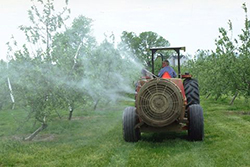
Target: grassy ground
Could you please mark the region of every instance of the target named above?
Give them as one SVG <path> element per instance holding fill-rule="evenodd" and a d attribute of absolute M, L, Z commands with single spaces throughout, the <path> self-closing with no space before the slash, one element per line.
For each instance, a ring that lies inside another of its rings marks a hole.
<path fill-rule="evenodd" d="M 236 101 L 234 106 L 229 106 L 226 100 L 215 103 L 211 100 L 202 99 L 202 106 L 204 110 L 205 126 L 205 140 L 202 142 L 191 142 L 187 140 L 187 132 L 177 133 L 153 134 L 142 134 L 142 140 L 136 143 L 127 143 L 123 141 L 122 134 L 122 109 L 104 111 L 88 112 L 76 111 L 75 116 L 72 121 L 68 121 L 66 115 L 62 120 L 58 119 L 50 123 L 47 129 L 41 133 L 32 142 L 25 142 L 20 139 L 32 132 L 33 122 L 22 124 L 25 117 L 25 112 L 21 111 L 0 111 L 0 167 L 5 166 L 69 166 L 137 166 L 154 166 L 152 167 L 161 166 L 209 166 L 228 166 L 250 166 L 250 130 L 250 105 L 246 106 L 243 99 Z"/>

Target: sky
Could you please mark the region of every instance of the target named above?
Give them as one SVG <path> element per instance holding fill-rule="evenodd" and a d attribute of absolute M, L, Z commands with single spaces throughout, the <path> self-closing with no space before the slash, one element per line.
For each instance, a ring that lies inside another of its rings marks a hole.
<path fill-rule="evenodd" d="M 115 36 L 116 43 L 120 41 L 120 37 L 123 31 L 134 32 L 138 35 L 142 32 L 148 31 L 152 31 L 168 40 L 172 46 L 186 46 L 186 54 L 190 54 L 193 55 L 198 49 L 209 50 L 215 50 L 215 40 L 219 34 L 218 28 L 223 27 L 228 29 L 228 20 L 231 20 L 233 24 L 233 37 L 237 39 L 237 35 L 241 33 L 241 30 L 244 26 L 245 13 L 242 8 L 242 4 L 245 2 L 249 10 L 250 8 L 250 0 L 104 0 L 69 0 L 69 7 L 71 11 L 70 19 L 67 23 L 69 27 L 73 19 L 80 15 L 93 19 L 92 27 L 93 33 L 99 43 L 104 39 L 104 34 L 109 35 L 113 33 Z M 18 30 L 18 26 L 23 25 L 28 25 L 29 23 L 27 11 L 30 7 L 32 3 L 30 0 L 0 0 L 0 18 L 1 22 L 0 29 L 0 34 L 1 38 L 0 43 L 0 59 L 6 59 L 7 47 L 6 43 L 10 40 L 11 36 L 13 35 L 19 44 L 25 43 L 25 37 L 22 32 Z M 54 0 L 56 9 L 61 10 L 64 5 L 65 0 Z"/>

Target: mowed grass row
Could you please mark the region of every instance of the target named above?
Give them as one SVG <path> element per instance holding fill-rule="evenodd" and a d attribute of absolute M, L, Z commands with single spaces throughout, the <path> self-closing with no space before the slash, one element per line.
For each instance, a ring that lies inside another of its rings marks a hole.
<path fill-rule="evenodd" d="M 0 111 L 0 166 L 120 166 L 200 166 L 250 166 L 250 134 L 249 130 L 250 126 L 250 112 L 249 105 L 244 105 L 244 100 L 237 100 L 235 106 L 229 106 L 226 100 L 215 103 L 213 100 L 202 99 L 202 106 L 204 110 L 205 126 L 205 140 L 202 142 L 191 142 L 187 140 L 187 132 L 178 133 L 142 134 L 142 140 L 136 143 L 125 143 L 122 137 L 122 109 L 103 111 L 88 112 L 76 111 L 73 120 L 67 121 L 66 116 L 62 119 L 57 119 L 49 124 L 48 128 L 41 133 L 32 142 L 25 142 L 20 139 L 32 132 L 33 122 L 27 123 L 21 128 L 18 129 L 25 117 L 25 112 L 21 111 Z"/>

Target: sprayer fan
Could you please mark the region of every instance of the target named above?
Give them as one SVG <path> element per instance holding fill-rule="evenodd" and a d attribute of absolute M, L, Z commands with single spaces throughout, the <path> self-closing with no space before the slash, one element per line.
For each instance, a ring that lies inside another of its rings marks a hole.
<path fill-rule="evenodd" d="M 183 97 L 180 90 L 177 85 L 170 80 L 160 79 L 161 78 L 156 78 L 143 85 L 138 94 L 136 102 L 137 110 L 139 116 L 141 117 L 143 121 L 149 125 L 156 127 L 161 127 L 166 126 L 170 124 L 176 120 L 180 115 L 182 110 L 183 104 Z"/>

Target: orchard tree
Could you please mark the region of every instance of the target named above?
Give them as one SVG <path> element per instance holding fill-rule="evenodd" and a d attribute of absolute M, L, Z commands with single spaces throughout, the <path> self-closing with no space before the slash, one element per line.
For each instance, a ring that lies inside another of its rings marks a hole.
<path fill-rule="evenodd" d="M 238 93 L 240 93 L 243 95 L 249 95 L 250 87 L 249 69 L 249 65 L 250 61 L 249 62 L 250 55 L 249 57 L 250 35 L 250 27 L 249 21 L 247 15 L 247 8 L 245 4 L 243 4 L 243 8 L 245 13 L 245 25 L 243 30 L 242 28 L 242 34 L 239 35 L 239 40 L 230 38 L 228 32 L 232 33 L 233 29 L 232 23 L 229 19 L 229 31 L 227 31 L 223 28 L 219 29 L 221 35 L 217 41 L 216 39 L 216 44 L 217 48 L 216 49 L 217 61 L 216 61 L 219 72 L 220 73 L 216 75 L 221 79 L 219 80 L 221 84 L 215 87 L 220 87 L 221 91 L 217 91 L 222 94 L 227 95 L 233 95 L 233 100 L 232 98 L 231 104 L 233 104 L 235 98 L 237 97 Z"/>
<path fill-rule="evenodd" d="M 115 48 L 114 40 L 114 36 L 106 37 L 106 38 L 95 50 L 86 56 L 83 57 L 84 69 L 84 77 L 82 83 L 86 91 L 92 97 L 94 104 L 94 109 L 96 109 L 100 102 L 107 104 L 111 102 L 116 102 L 124 98 L 124 94 L 129 93 L 134 93 L 134 88 L 133 81 L 135 80 L 137 71 L 140 72 L 142 66 L 135 61 L 134 59 L 122 52 Z"/>
<path fill-rule="evenodd" d="M 250 70 L 249 66 L 250 62 L 250 21 L 248 18 L 247 8 L 245 2 L 242 7 L 243 7 L 245 14 L 245 25 L 243 29 L 242 30 L 242 34 L 239 35 L 239 41 L 241 42 L 241 46 L 239 48 L 239 58 L 238 56 L 239 62 L 238 69 L 239 73 L 238 74 L 241 80 L 241 81 L 240 85 L 244 95 L 250 96 Z"/>
<path fill-rule="evenodd" d="M 68 105 L 69 111 L 69 120 L 71 119 L 75 106 L 76 101 L 82 104 L 86 101 L 87 95 L 84 91 L 83 87 L 80 83 L 84 75 L 84 70 L 83 57 L 90 53 L 96 45 L 96 39 L 92 36 L 91 32 L 91 26 L 92 20 L 83 16 L 80 16 L 73 20 L 72 27 L 68 27 L 66 31 L 62 33 L 57 33 L 54 38 L 52 46 L 53 49 L 52 54 L 52 59 L 59 71 L 63 71 L 63 73 L 58 74 L 59 78 L 62 78 L 57 82 L 60 83 L 60 92 L 62 93 L 61 97 L 65 98 L 65 104 Z"/>
<path fill-rule="evenodd" d="M 237 58 L 235 53 L 237 52 L 237 48 L 234 46 L 236 46 L 233 41 L 234 40 L 229 37 L 229 33 L 232 32 L 232 25 L 230 21 L 229 22 L 229 31 L 227 31 L 223 28 L 219 29 L 220 34 L 219 38 L 215 41 L 216 47 L 215 55 L 216 59 L 217 60 L 213 61 L 214 65 L 214 69 L 216 73 L 216 75 L 214 75 L 215 80 L 213 85 L 215 90 L 214 90 L 216 94 L 216 99 L 217 99 L 222 95 L 229 95 L 234 94 L 236 93 L 238 88 L 237 84 L 238 82 L 239 84 L 240 80 L 238 77 L 237 70 Z"/>
<path fill-rule="evenodd" d="M 55 62 L 58 66 L 62 67 L 66 66 L 65 68 L 71 69 L 78 65 L 76 64 L 81 62 L 79 57 L 80 57 L 87 53 L 96 46 L 96 41 L 94 37 L 91 35 L 92 31 L 91 26 L 92 20 L 83 16 L 79 16 L 73 20 L 71 27 L 68 27 L 65 32 L 61 33 L 57 33 L 54 37 L 53 46 L 52 45 L 53 51 L 53 55 L 52 56 L 53 62 Z"/>
<path fill-rule="evenodd" d="M 31 23 L 31 25 L 27 26 L 21 25 L 20 28 L 25 34 L 27 41 L 28 42 L 32 44 L 33 50 L 35 49 L 35 51 L 32 56 L 42 56 L 42 58 L 51 61 L 51 53 L 52 49 L 51 44 L 52 46 L 52 40 L 54 36 L 57 32 L 63 26 L 65 21 L 69 18 L 70 8 L 69 10 L 67 6 L 68 4 L 68 0 L 64 0 L 66 5 L 61 12 L 56 12 L 54 6 L 54 0 L 40 0 L 34 1 L 36 0 L 31 0 L 34 4 L 32 5 L 30 10 L 28 10 L 29 19 Z M 39 50 L 39 52 L 45 52 L 45 54 L 37 54 L 37 50 Z"/>
<path fill-rule="evenodd" d="M 199 82 L 200 87 L 199 89 L 202 94 L 205 94 L 210 93 L 210 89 L 209 92 L 207 89 L 208 85 L 213 85 L 212 83 L 216 82 L 215 81 L 214 73 L 215 73 L 213 65 L 213 57 L 210 51 L 206 50 L 198 50 L 194 58 L 187 61 L 182 67 L 185 70 L 183 71 L 188 71 L 189 73 L 193 75 L 193 77 L 197 79 Z M 208 76 L 210 77 L 207 77 Z"/>
<path fill-rule="evenodd" d="M 202 92 L 207 94 L 207 97 L 211 95 L 217 99 L 223 95 L 228 96 L 233 96 L 230 104 L 234 104 L 233 103 L 238 94 L 244 95 L 247 99 L 250 93 L 250 72 L 249 68 L 250 58 L 250 52 L 249 48 L 250 44 L 250 22 L 247 15 L 247 8 L 245 4 L 243 4 L 243 8 L 245 13 L 245 25 L 242 30 L 242 34 L 238 35 L 239 39 L 233 39 L 232 35 L 233 29 L 233 23 L 229 20 L 228 24 L 230 29 L 226 30 L 225 28 L 219 28 L 219 37 L 215 40 L 216 50 L 208 54 L 204 57 L 203 55 L 204 51 L 198 53 L 197 59 L 191 60 L 187 63 L 187 67 L 189 67 L 194 75 L 199 79 Z"/>
<path fill-rule="evenodd" d="M 116 63 L 120 60 L 120 56 L 118 52 L 115 48 L 113 43 L 110 43 L 106 38 L 98 47 L 89 54 L 88 55 L 83 57 L 84 69 L 84 76 L 85 76 L 82 81 L 83 84 L 85 89 L 92 98 L 94 102 L 94 110 L 96 110 L 97 106 L 98 105 L 100 101 L 104 101 L 109 102 L 111 99 L 107 97 L 112 94 L 110 91 L 110 87 L 114 88 L 117 81 L 116 81 L 112 72 L 116 71 L 120 63 Z"/>
<path fill-rule="evenodd" d="M 57 109 L 64 107 L 63 103 L 64 101 L 58 93 L 60 88 L 57 81 L 57 70 L 51 56 L 53 38 L 57 32 L 62 26 L 64 22 L 68 17 L 69 10 L 67 7 L 67 0 L 66 3 L 66 7 L 64 7 L 62 12 L 56 12 L 54 7 L 53 0 L 38 0 L 33 2 L 34 4 L 28 12 L 29 18 L 32 24 L 28 26 L 20 26 L 20 30 L 22 30 L 26 36 L 28 45 L 24 44 L 21 49 L 14 50 L 9 43 L 9 54 L 11 54 L 9 62 L 9 72 L 13 87 L 13 92 L 15 97 L 19 104 L 30 109 L 29 118 L 34 117 L 36 121 L 42 123 L 41 127 L 37 129 L 34 133 L 27 137 L 26 140 L 31 140 L 41 131 L 47 127 L 48 123 L 52 118 L 53 113 L 57 113 Z M 13 45 L 17 45 L 17 43 L 13 41 Z"/>

